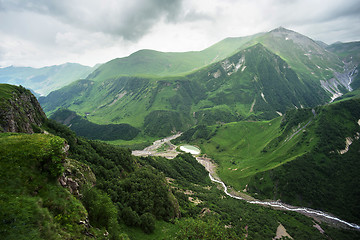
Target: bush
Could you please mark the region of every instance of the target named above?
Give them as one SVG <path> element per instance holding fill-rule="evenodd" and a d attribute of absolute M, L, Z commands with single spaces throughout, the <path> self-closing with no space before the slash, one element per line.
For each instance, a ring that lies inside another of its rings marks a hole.
<path fill-rule="evenodd" d="M 134 211 L 133 211 L 131 207 L 125 207 L 122 211 L 122 218 L 127 226 L 133 226 L 135 227 L 140 225 L 140 218 L 138 214 Z"/>
<path fill-rule="evenodd" d="M 144 213 L 140 218 L 140 225 L 143 231 L 148 234 L 153 232 L 155 228 L 155 216 L 150 213 Z"/>

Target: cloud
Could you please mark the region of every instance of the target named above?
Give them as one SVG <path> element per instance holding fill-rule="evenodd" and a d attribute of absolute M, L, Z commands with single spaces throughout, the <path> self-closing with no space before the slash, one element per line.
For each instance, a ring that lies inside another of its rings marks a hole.
<path fill-rule="evenodd" d="M 239 37 L 267 31 L 282 26 L 306 35 L 316 40 L 321 40 L 327 43 L 332 43 L 336 41 L 352 41 L 359 40 L 360 32 L 360 5 L 357 0 L 339 1 L 335 0 L 181 0 L 41 0 L 0 0 L 0 66 L 17 65 L 43 66 L 71 61 L 89 65 L 110 60 L 116 57 L 122 57 L 142 48 L 147 48 L 163 51 L 178 51 L 201 50 L 227 37 Z"/>
<path fill-rule="evenodd" d="M 52 1 L 44 0 L 0 0 L 0 11 L 26 12 L 33 12 L 54 18 L 63 23 L 78 27 L 83 30 L 99 32 L 119 36 L 127 40 L 137 40 L 147 33 L 155 23 L 163 19 L 169 22 L 177 22 L 181 9 L 182 4 L 181 0 L 125 0 L 121 1 L 117 0 L 106 0 L 102 1 L 94 0 L 79 0 L 75 1 L 71 0 Z"/>

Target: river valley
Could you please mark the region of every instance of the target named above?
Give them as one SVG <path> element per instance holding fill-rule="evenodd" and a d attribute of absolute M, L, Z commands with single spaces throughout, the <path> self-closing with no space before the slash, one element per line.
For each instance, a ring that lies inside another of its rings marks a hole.
<path fill-rule="evenodd" d="M 230 197 L 236 199 L 245 201 L 249 203 L 254 204 L 270 207 L 276 210 L 291 211 L 297 212 L 305 215 L 314 219 L 319 222 L 326 222 L 332 225 L 344 228 L 353 228 L 360 231 L 360 226 L 356 224 L 347 222 L 332 215 L 321 211 L 303 207 L 299 207 L 290 205 L 279 201 L 264 201 L 258 200 L 242 192 L 238 192 L 233 189 L 225 184 L 216 174 L 216 166 L 210 158 L 204 157 L 199 156 L 200 152 L 195 150 L 193 155 L 200 164 L 202 164 L 209 173 L 210 180 L 221 185 L 225 194 Z M 176 150 L 177 146 L 171 143 L 170 141 L 180 136 L 181 132 L 176 134 L 156 141 L 151 145 L 142 150 L 137 150 L 132 152 L 133 155 L 138 156 L 160 156 L 165 157 L 169 159 L 176 157 L 176 155 L 180 153 Z M 186 145 L 190 149 L 198 149 L 190 145 Z M 183 149 L 180 147 L 181 151 Z"/>

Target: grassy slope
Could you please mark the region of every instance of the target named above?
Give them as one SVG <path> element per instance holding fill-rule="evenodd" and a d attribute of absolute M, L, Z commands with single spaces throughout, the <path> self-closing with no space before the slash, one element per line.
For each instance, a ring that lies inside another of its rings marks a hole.
<path fill-rule="evenodd" d="M 285 117 L 286 121 L 281 123 L 280 117 L 269 122 L 241 122 L 209 127 L 205 138 L 188 138 L 192 143 L 201 147 L 202 151 L 214 159 L 219 164 L 218 175 L 229 185 L 240 191 L 246 188 L 248 192 L 260 198 L 281 199 L 289 203 L 297 205 L 303 205 L 328 211 L 352 221 L 358 222 L 359 217 L 356 210 L 358 205 L 358 191 L 353 191 L 359 183 L 357 162 L 353 161 L 358 158 L 358 141 L 353 139 L 360 130 L 357 122 L 360 117 L 358 109 L 359 105 L 359 99 L 339 102 L 328 106 L 317 108 L 317 115 L 307 127 L 296 135 L 290 140 L 286 140 L 289 136 L 307 123 L 312 117 L 311 110 L 305 110 L 289 112 Z M 354 142 L 351 146 L 352 151 L 343 155 L 338 154 L 338 150 L 345 149 L 345 137 L 352 137 Z M 330 203 L 327 199 L 333 199 Z"/>
<path fill-rule="evenodd" d="M 232 54 L 244 44 L 250 40 L 262 34 L 257 34 L 252 36 L 235 38 L 227 38 L 202 51 L 180 52 L 162 52 L 151 50 L 141 50 L 132 54 L 127 57 L 114 59 L 106 63 L 101 66 L 91 74 L 89 75 L 88 79 L 99 81 L 119 76 L 142 75 L 165 76 L 182 75 L 218 61 Z"/>
<path fill-rule="evenodd" d="M 57 183 L 56 178 L 52 175 L 52 170 L 56 170 L 61 162 L 47 162 L 52 159 L 58 151 L 63 145 L 64 140 L 54 136 L 39 134 L 30 135 L 22 134 L 10 134 L 4 133 L 0 135 L 0 168 L 7 171 L 1 171 L 0 176 L 0 205 L 1 225 L 0 230 L 2 237 L 9 239 L 23 239 L 25 235 L 26 238 L 43 239 L 69 239 L 72 237 L 81 238 L 84 227 L 78 224 L 80 220 L 84 221 L 87 216 L 87 212 L 78 199 L 76 199 L 67 191 Z"/>
<path fill-rule="evenodd" d="M 18 88 L 16 86 L 8 84 L 0 84 L 0 90 L 1 88 L 0 94 L 0 98 L 1 102 L 5 101 L 13 96 L 13 92 L 17 91 Z"/>
<path fill-rule="evenodd" d="M 218 173 L 221 179 L 238 190 L 242 190 L 249 181 L 250 177 L 257 173 L 271 169 L 292 160 L 310 150 L 305 146 L 297 149 L 296 144 L 301 136 L 295 136 L 291 141 L 283 142 L 277 148 L 272 151 L 266 150 L 266 147 L 277 138 L 284 134 L 280 127 L 281 121 L 281 116 L 271 121 L 251 122 L 244 121 L 215 126 L 211 127 L 209 131 L 213 132 L 213 136 L 208 140 L 200 139 L 193 142 L 201 147 L 202 151 L 215 160 L 219 164 Z M 264 149 L 268 152 L 263 151 Z"/>
<path fill-rule="evenodd" d="M 275 111 L 284 113 L 288 108 L 317 105 L 324 101 L 324 95 L 317 95 L 316 89 L 303 83 L 282 59 L 269 51 L 260 44 L 257 44 L 226 59 L 226 63 L 216 63 L 184 77 L 145 78 L 135 77 L 122 77 L 99 82 L 87 80 L 81 80 L 61 90 L 52 93 L 47 97 L 39 100 L 48 114 L 60 106 L 74 111 L 83 116 L 88 113 L 88 119 L 98 124 L 119 123 L 128 123 L 135 127 L 144 129 L 146 134 L 155 135 L 150 131 L 159 127 L 160 122 L 164 128 L 158 131 L 159 136 L 169 135 L 172 130 L 185 130 L 196 123 L 213 124 L 217 122 L 231 122 L 251 117 L 255 119 L 270 119 L 279 115 Z M 170 118 L 178 121 L 170 122 Z M 253 108 L 250 107 L 256 101 Z M 238 68 L 234 67 L 240 64 Z"/>
<path fill-rule="evenodd" d="M 289 30 L 282 28 L 277 28 L 253 41 L 259 42 L 265 45 L 269 49 L 284 59 L 297 73 L 302 80 L 306 81 L 310 80 L 318 83 L 319 80 L 325 80 L 333 77 L 333 71 L 342 71 L 343 64 L 337 56 L 327 51 L 310 38 Z"/>

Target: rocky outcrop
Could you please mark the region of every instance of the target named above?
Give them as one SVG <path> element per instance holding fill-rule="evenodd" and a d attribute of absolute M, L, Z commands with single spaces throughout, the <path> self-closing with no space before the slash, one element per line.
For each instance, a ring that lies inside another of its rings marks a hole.
<path fill-rule="evenodd" d="M 46 116 L 37 100 L 33 94 L 28 90 L 21 86 L 20 87 L 9 85 L 2 84 L 0 91 L 1 98 L 0 99 L 0 132 L 16 132 L 31 133 L 38 132 L 40 127 L 45 120 Z"/>
<path fill-rule="evenodd" d="M 58 180 L 61 185 L 69 190 L 69 192 L 76 196 L 80 196 L 83 188 L 83 186 L 87 185 L 91 186 L 95 185 L 96 179 L 95 175 L 94 174 L 88 165 L 84 164 L 72 159 L 66 159 L 64 166 L 65 169 L 63 174 L 62 175 Z"/>

